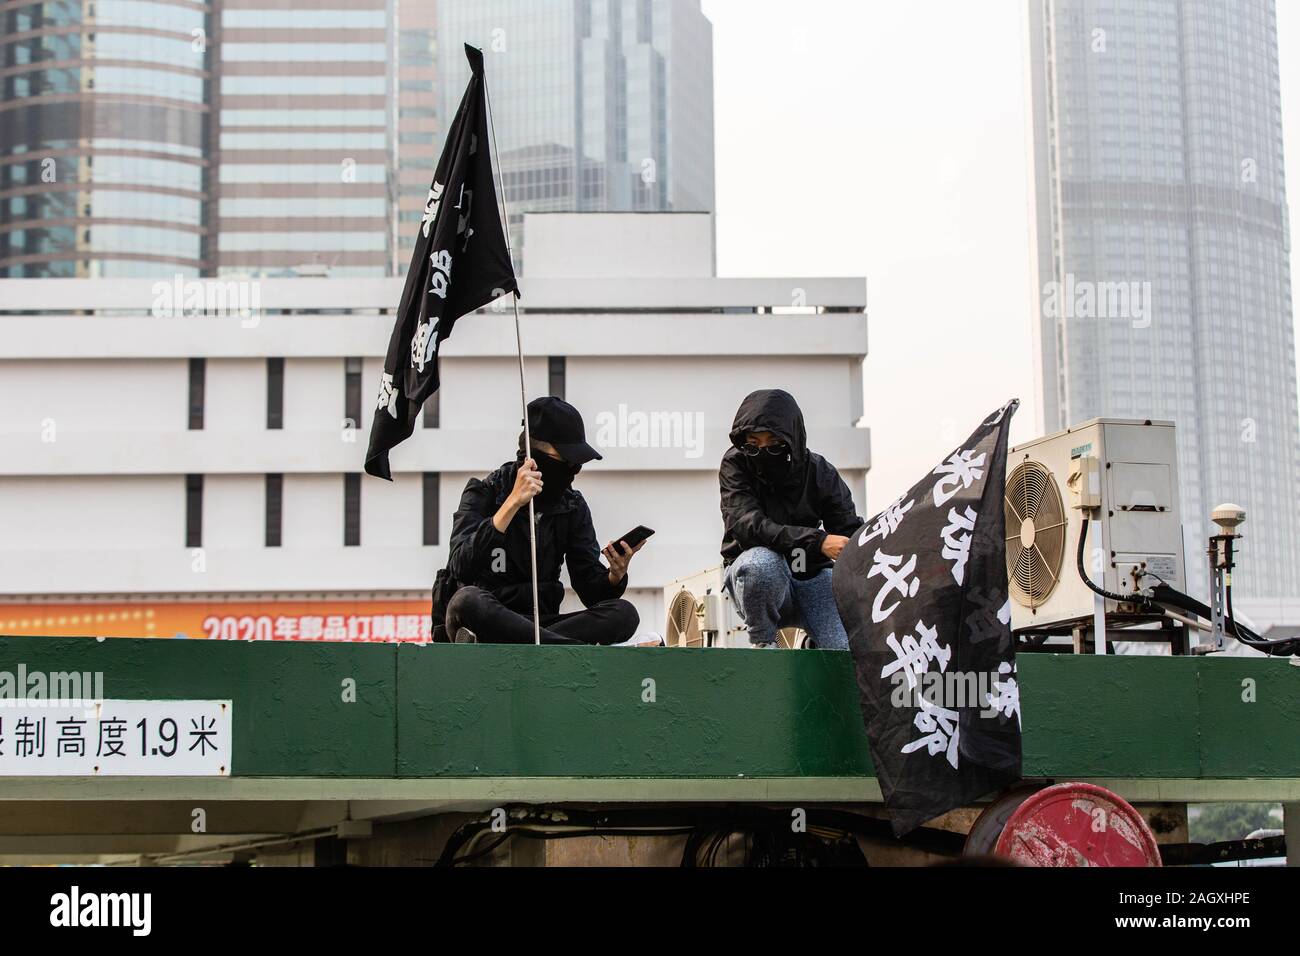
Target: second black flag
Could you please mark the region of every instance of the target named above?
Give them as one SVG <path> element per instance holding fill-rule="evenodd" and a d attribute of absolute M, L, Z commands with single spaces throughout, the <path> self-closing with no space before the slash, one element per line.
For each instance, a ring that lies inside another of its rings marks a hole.
<path fill-rule="evenodd" d="M 472 74 L 454 118 L 447 131 L 445 144 L 432 182 L 389 344 L 365 462 L 366 473 L 391 480 L 388 451 L 411 435 L 422 404 L 440 385 L 438 365 L 440 345 L 450 336 L 456 319 L 518 288 L 500 216 L 491 164 L 482 51 L 465 45 Z"/>

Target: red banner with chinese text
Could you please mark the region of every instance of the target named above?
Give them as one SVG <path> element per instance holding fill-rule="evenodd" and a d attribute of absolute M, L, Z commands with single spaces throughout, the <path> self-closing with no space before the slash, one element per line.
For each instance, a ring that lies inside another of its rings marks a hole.
<path fill-rule="evenodd" d="M 0 635 L 127 637 L 305 641 L 420 642 L 429 640 L 429 602 L 393 600 L 245 601 L 230 600 L 197 602 L 33 603 L 0 604 Z"/>

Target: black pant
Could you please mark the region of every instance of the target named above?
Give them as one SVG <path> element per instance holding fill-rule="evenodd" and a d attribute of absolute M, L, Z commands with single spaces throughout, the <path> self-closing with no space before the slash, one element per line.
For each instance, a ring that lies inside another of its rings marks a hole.
<path fill-rule="evenodd" d="M 533 619 L 507 607 L 491 592 L 475 586 L 466 586 L 458 589 L 447 605 L 446 624 L 448 636 L 452 641 L 461 627 L 473 630 L 479 643 L 501 643 L 528 644 L 534 642 Z M 639 623 L 639 614 L 631 603 L 623 599 L 610 599 L 579 611 L 561 614 L 541 615 L 541 642 L 548 644 L 613 644 L 625 641 L 633 636 Z"/>

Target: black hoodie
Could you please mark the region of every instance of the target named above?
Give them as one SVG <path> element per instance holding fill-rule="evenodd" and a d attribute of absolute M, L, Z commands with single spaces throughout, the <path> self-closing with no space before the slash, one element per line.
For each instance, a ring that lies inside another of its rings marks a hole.
<path fill-rule="evenodd" d="M 747 549 L 762 545 L 782 555 L 795 569 L 796 578 L 808 578 L 833 564 L 820 549 L 827 534 L 850 535 L 865 522 L 857 515 L 851 493 L 835 467 L 819 455 L 808 450 L 803 414 L 793 396 L 781 389 L 769 389 L 752 392 L 740 405 L 730 433 L 731 447 L 724 453 L 720 468 L 721 509 L 724 526 L 721 554 L 728 565 Z M 770 431 L 790 448 L 792 461 L 788 475 L 777 484 L 759 477 L 754 464 L 740 449 L 748 432 Z"/>
<path fill-rule="evenodd" d="M 531 618 L 532 612 L 531 566 L 527 508 L 520 509 L 504 533 L 497 530 L 492 519 L 512 490 L 520 461 L 507 462 L 483 479 L 469 479 L 454 517 L 447 570 L 458 586 L 475 585 L 488 590 L 510 609 Z M 560 577 L 561 564 L 567 564 L 571 584 L 585 606 L 622 596 L 627 586 L 627 576 L 615 586 L 608 582 L 608 569 L 603 565 L 589 507 L 580 492 L 569 487 L 559 501 L 538 512 L 536 530 L 539 610 L 544 618 L 558 613 L 565 592 Z M 435 608 L 434 625 L 442 624 Z"/>

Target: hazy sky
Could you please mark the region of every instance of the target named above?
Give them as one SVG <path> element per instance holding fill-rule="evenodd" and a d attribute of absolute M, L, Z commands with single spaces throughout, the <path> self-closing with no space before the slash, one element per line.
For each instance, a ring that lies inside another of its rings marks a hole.
<path fill-rule="evenodd" d="M 872 430 L 873 464 L 868 480 L 868 510 L 878 510 L 913 483 L 991 410 L 1013 395 L 1023 400 L 1012 431 L 1013 442 L 1034 437 L 1037 404 L 1032 378 L 1029 177 L 1024 66 L 1024 0 L 799 0 L 703 0 L 702 7 L 713 23 L 719 273 L 724 275 L 867 276 L 870 350 L 865 367 L 865 420 Z M 1282 92 L 1294 251 L 1300 244 L 1296 195 L 1300 185 L 1300 2 L 1281 0 L 1278 15 Z"/>

